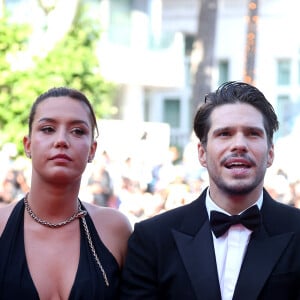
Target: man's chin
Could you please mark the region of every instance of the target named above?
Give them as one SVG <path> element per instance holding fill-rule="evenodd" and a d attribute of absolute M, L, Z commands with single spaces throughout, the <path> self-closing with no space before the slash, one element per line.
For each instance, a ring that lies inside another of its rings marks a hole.
<path fill-rule="evenodd" d="M 235 195 L 239 196 L 246 195 L 253 191 L 256 187 L 257 186 L 242 184 L 238 184 L 240 185 L 228 186 L 224 187 L 223 189 L 227 194 L 231 195 Z"/>

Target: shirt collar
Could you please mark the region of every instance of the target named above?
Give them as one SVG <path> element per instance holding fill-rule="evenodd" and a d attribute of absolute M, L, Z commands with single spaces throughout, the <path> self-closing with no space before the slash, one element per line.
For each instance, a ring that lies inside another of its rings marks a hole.
<path fill-rule="evenodd" d="M 209 188 L 207 189 L 206 198 L 206 206 L 209 218 L 210 216 L 210 212 L 213 210 L 218 211 L 224 213 L 228 215 L 230 215 L 230 214 L 218 206 L 211 198 L 209 192 Z M 260 210 L 263 202 L 263 191 L 262 191 L 257 201 L 252 205 L 249 207 L 256 205 L 257 205 Z"/>

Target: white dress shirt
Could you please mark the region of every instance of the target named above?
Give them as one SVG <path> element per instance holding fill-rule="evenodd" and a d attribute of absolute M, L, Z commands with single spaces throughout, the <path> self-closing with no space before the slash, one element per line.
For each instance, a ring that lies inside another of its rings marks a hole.
<path fill-rule="evenodd" d="M 242 263 L 250 237 L 252 231 L 240 224 L 230 226 L 230 229 L 222 236 L 218 238 L 212 233 L 215 252 L 220 288 L 222 297 L 222 300 L 231 300 L 233 296 L 234 291 L 237 281 Z M 219 207 L 214 203 L 210 197 L 208 188 L 206 198 L 206 206 L 209 217 L 210 215 L 210 211 L 213 210 L 219 211 L 228 215 L 231 215 Z M 263 192 L 256 203 L 259 209 L 261 208 L 263 200 Z"/>

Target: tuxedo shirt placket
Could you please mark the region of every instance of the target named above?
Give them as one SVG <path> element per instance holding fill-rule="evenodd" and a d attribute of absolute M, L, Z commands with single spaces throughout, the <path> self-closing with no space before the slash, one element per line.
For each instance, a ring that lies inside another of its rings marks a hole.
<path fill-rule="evenodd" d="M 241 267 L 244 257 L 249 240 L 251 231 L 246 228 L 242 225 L 233 225 L 224 236 L 218 239 L 214 238 L 214 243 L 216 251 L 217 263 L 218 272 L 221 292 L 222 296 L 222 300 L 231 300 L 233 296 L 236 283 L 239 275 L 239 271 Z"/>
<path fill-rule="evenodd" d="M 216 238 L 212 231 L 215 254 L 219 281 L 222 298 L 222 300 L 231 300 L 233 297 L 235 287 L 237 282 L 241 267 L 251 235 L 252 231 L 240 224 L 232 226 L 222 237 Z M 208 211 L 208 215 L 210 216 L 210 211 L 213 210 L 219 211 L 223 213 L 228 214 L 214 203 L 210 197 L 208 188 L 206 196 L 206 207 Z M 262 192 L 256 204 L 261 208 L 263 200 L 263 194 Z"/>

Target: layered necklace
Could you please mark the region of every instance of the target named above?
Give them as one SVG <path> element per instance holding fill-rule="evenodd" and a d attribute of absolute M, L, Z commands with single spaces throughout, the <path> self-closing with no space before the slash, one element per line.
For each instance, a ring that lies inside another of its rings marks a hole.
<path fill-rule="evenodd" d="M 81 219 L 90 249 L 99 268 L 102 274 L 105 283 L 108 288 L 109 284 L 109 283 L 107 275 L 103 267 L 97 254 L 86 222 L 85 217 L 87 215 L 87 211 L 83 210 L 82 211 L 81 205 L 79 199 L 78 200 L 78 207 L 77 212 L 72 215 L 72 216 L 65 220 L 57 223 L 52 223 L 42 219 L 37 216 L 32 210 L 28 202 L 28 193 L 24 198 L 24 203 L 26 210 L 28 213 L 33 219 L 33 220 L 42 225 L 52 228 L 57 228 L 61 227 L 70 223 L 74 220 L 77 219 Z"/>

